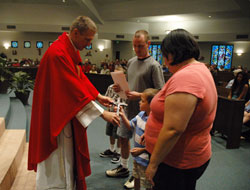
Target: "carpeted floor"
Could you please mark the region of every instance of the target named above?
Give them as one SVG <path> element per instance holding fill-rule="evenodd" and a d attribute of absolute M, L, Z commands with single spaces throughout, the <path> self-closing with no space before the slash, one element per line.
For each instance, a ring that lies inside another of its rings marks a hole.
<path fill-rule="evenodd" d="M 213 155 L 210 163 L 206 171 L 197 184 L 197 190 L 250 190 L 250 143 L 246 141 L 242 140 L 241 145 L 239 149 L 234 149 L 230 150 L 225 148 L 225 141 L 219 137 L 212 137 L 212 147 Z M 111 163 L 109 158 L 103 158 L 99 157 L 99 153 L 103 151 L 109 147 L 109 140 L 105 133 L 105 122 L 102 118 L 98 118 L 89 126 L 88 131 L 88 138 L 91 161 L 92 175 L 87 178 L 88 190 L 122 190 L 124 182 L 128 179 L 121 178 L 123 179 L 110 178 L 105 175 L 105 170 L 113 168 L 117 165 Z M 31 98 L 29 99 L 30 105 L 25 106 L 26 112 L 27 112 L 28 122 L 30 122 L 31 102 Z M 129 166 L 131 170 L 132 167 L 132 158 L 130 156 Z M 15 104 L 15 101 L 12 101 L 11 105 Z M 14 111 L 18 114 L 18 109 Z M 27 132 L 27 134 L 29 130 L 29 126 Z M 10 121 L 11 123 L 15 121 Z"/>

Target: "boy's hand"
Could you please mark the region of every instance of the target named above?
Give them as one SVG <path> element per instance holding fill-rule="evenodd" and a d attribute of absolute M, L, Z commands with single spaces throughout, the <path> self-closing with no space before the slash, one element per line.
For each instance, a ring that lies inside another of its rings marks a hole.
<path fill-rule="evenodd" d="M 131 148 L 130 152 L 133 157 L 136 157 L 145 152 L 145 148 L 142 148 L 136 147 L 132 149 Z"/>
<path fill-rule="evenodd" d="M 123 118 L 125 116 L 125 112 L 124 111 L 123 106 L 120 106 L 120 108 L 119 115 Z"/>
<path fill-rule="evenodd" d="M 121 90 L 120 86 L 118 85 L 120 84 L 114 84 L 112 88 L 116 93 L 120 92 Z"/>

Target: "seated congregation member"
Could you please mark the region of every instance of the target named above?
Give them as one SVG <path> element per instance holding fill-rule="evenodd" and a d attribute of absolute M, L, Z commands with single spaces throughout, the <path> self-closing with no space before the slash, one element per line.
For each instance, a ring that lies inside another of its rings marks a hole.
<path fill-rule="evenodd" d="M 13 67 L 20 67 L 21 66 L 19 60 L 18 59 L 14 59 L 14 62 L 12 64 Z"/>
<path fill-rule="evenodd" d="M 210 131 L 212 127 L 216 112 L 217 104 L 217 93 L 213 78 L 210 72 L 204 64 L 197 61 L 199 57 L 200 53 L 199 47 L 192 34 L 182 29 L 178 29 L 170 32 L 163 40 L 161 48 L 166 64 L 169 70 L 173 74 L 162 89 L 153 99 L 150 106 L 151 110 L 146 126 L 145 135 L 146 149 L 151 155 L 149 164 L 146 171 L 146 175 L 153 185 L 153 190 L 195 190 L 196 182 L 205 171 L 209 163 L 211 156 L 211 140 Z"/>
<path fill-rule="evenodd" d="M 94 63 L 92 66 L 91 64 L 91 68 L 89 72 L 89 73 L 96 74 L 98 73 L 96 67 L 96 65 Z"/>
<path fill-rule="evenodd" d="M 108 65 L 108 70 L 109 68 L 110 72 L 114 72 L 115 68 L 114 62 L 112 60 Z"/>
<path fill-rule="evenodd" d="M 247 74 L 242 72 L 238 72 L 235 78 L 230 92 L 229 93 L 228 97 L 229 99 L 233 99 L 240 100 L 245 99 L 245 97 L 247 93 L 249 87 L 248 83 L 248 79 Z"/>
<path fill-rule="evenodd" d="M 108 69 L 107 64 L 104 64 L 102 70 L 101 68 L 100 74 L 110 74 L 110 70 Z"/>
<path fill-rule="evenodd" d="M 88 148 L 86 127 L 90 124 L 92 120 L 101 115 L 107 121 L 111 122 L 115 125 L 119 125 L 120 120 L 116 113 L 112 113 L 104 110 L 94 101 L 96 100 L 104 106 L 108 106 L 113 101 L 109 98 L 101 95 L 95 88 L 81 70 L 79 64 L 81 60 L 79 52 L 91 43 L 97 30 L 95 23 L 89 17 L 79 16 L 72 24 L 69 34 L 65 32 L 51 45 L 45 53 L 38 69 L 34 91 L 31 120 L 28 160 L 28 169 L 37 171 L 36 182 L 36 190 L 52 189 L 77 190 L 85 190 L 86 186 L 85 177 L 90 175 L 90 161 Z"/>
<path fill-rule="evenodd" d="M 234 82 L 234 78 L 232 79 L 228 82 L 228 83 L 225 88 L 227 88 L 231 89 Z M 234 69 L 233 73 L 235 78 L 236 76 L 239 72 L 243 72 L 242 71 L 241 69 Z"/>

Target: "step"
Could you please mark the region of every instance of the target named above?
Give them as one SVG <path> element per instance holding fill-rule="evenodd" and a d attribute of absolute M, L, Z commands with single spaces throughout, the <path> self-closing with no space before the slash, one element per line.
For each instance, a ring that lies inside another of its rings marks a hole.
<path fill-rule="evenodd" d="M 4 118 L 0 117 L 0 138 L 2 136 L 5 130 L 5 122 Z"/>
<path fill-rule="evenodd" d="M 14 182 L 12 185 L 11 190 L 35 190 L 36 188 L 36 172 L 28 170 L 27 171 L 28 153 L 28 143 L 26 143 L 24 153 L 22 158 L 21 163 L 18 169 L 16 177 Z"/>
<path fill-rule="evenodd" d="M 25 130 L 17 130 L 7 129 L 9 130 L 5 130 L 5 131 L 0 139 L 0 190 L 9 190 L 11 187 L 15 179 L 20 162 L 22 158 L 25 146 L 26 132 Z"/>

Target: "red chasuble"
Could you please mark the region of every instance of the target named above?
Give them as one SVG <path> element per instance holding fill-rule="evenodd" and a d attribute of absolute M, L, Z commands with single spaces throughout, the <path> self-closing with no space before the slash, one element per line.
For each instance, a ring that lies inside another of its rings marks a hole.
<path fill-rule="evenodd" d="M 81 61 L 79 51 L 76 52 L 67 35 L 64 32 L 49 48 L 44 55 L 41 61 L 37 74 L 35 84 L 33 99 L 31 121 L 28 160 L 28 170 L 37 170 L 37 164 L 48 158 L 51 153 L 57 148 L 57 137 L 68 122 L 72 122 L 74 135 L 75 157 L 77 173 L 77 189 L 81 190 L 86 189 L 85 178 L 86 176 L 90 175 L 89 153 L 86 133 L 86 129 L 79 123 L 75 116 L 82 108 L 92 100 L 95 100 L 99 92 L 95 88 L 84 74 L 80 70 L 80 78 L 78 75 L 77 66 Z"/>

